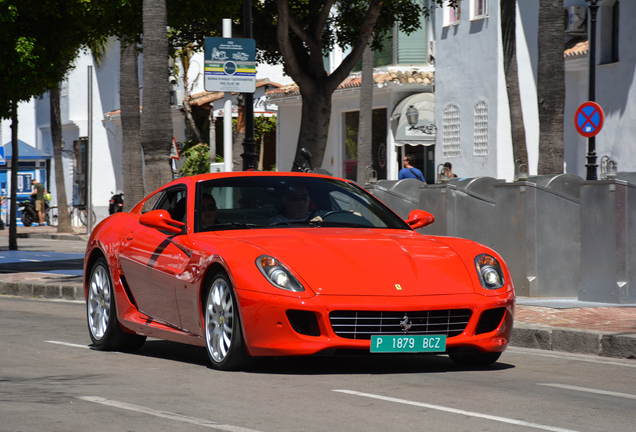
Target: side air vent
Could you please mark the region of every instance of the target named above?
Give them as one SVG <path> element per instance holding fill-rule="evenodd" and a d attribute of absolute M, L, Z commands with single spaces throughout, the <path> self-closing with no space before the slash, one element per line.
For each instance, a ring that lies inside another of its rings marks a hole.
<path fill-rule="evenodd" d="M 288 310 L 286 313 L 288 319 L 294 331 L 300 334 L 308 336 L 320 336 L 321 334 L 318 324 L 317 318 L 314 312 L 297 310 Z"/>
<path fill-rule="evenodd" d="M 480 318 L 479 323 L 477 327 L 476 334 L 481 334 L 490 332 L 496 330 L 499 326 L 505 314 L 506 309 L 502 307 L 502 308 L 493 309 L 489 310 L 483 312 Z"/>

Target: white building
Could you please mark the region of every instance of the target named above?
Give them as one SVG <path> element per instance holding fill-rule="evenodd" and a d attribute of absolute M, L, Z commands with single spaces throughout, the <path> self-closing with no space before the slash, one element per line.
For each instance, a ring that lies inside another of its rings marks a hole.
<path fill-rule="evenodd" d="M 394 35 L 394 62 L 375 70 L 374 109 L 384 109 L 387 151 L 386 173 L 377 177 L 396 179 L 400 164 L 401 147 L 398 135 L 398 118 L 391 114 L 399 102 L 411 94 L 434 91 L 435 100 L 434 121 L 437 127 L 434 146 L 407 147 L 406 151 L 416 155 L 418 168 L 429 172 L 445 162 L 452 162 L 455 174 L 468 177 L 487 176 L 513 181 L 515 169 L 513 159 L 510 114 L 504 73 L 499 1 L 461 0 L 459 13 L 446 6 L 436 9 L 420 31 L 410 36 Z M 635 132 L 636 104 L 632 96 L 635 91 L 636 51 L 633 46 L 630 23 L 636 16 L 636 1 L 603 0 L 598 11 L 597 33 L 596 100 L 605 111 L 605 124 L 596 138 L 597 165 L 605 156 L 618 164 L 618 171 L 636 171 L 636 146 L 629 141 Z M 519 0 L 517 4 L 517 61 L 530 173 L 536 175 L 539 155 L 539 127 L 537 93 L 538 29 L 539 1 Z M 564 51 L 566 74 L 566 99 L 564 115 L 564 171 L 586 177 L 587 139 L 578 134 L 574 125 L 575 110 L 588 99 L 588 71 L 587 44 L 583 43 Z M 347 161 L 346 124 L 349 113 L 357 113 L 359 106 L 359 75 L 354 74 L 334 92 L 329 136 L 324 160 L 313 162 L 339 176 L 351 178 Z M 299 132 L 301 100 L 297 88 L 291 86 L 270 93 L 270 98 L 279 105 L 278 130 L 278 166 L 290 170 Z M 586 16 L 588 3 L 583 0 L 564 0 L 564 13 L 583 15 L 564 30 L 564 41 L 575 41 L 587 38 Z M 386 81 L 377 82 L 378 74 L 389 71 L 434 72 L 435 80 L 432 88 L 416 84 L 386 85 Z M 416 51 L 410 58 L 402 54 L 408 40 Z"/>

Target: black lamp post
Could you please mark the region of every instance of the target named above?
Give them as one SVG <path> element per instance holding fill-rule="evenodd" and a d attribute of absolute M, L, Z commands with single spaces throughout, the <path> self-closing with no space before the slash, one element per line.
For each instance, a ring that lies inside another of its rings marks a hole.
<path fill-rule="evenodd" d="M 599 6 L 597 4 L 599 0 L 585 0 L 590 3 L 589 8 L 590 15 L 589 24 L 589 53 L 588 57 L 589 65 L 589 84 L 588 86 L 589 94 L 588 101 L 595 101 L 595 88 L 596 56 L 596 19 Z M 595 150 L 595 136 L 593 136 L 588 138 L 587 170 L 586 180 L 597 180 L 597 169 L 598 165 L 596 163 L 597 156 Z"/>
<path fill-rule="evenodd" d="M 254 123 L 253 100 L 253 93 L 244 93 L 245 134 L 245 138 L 243 144 L 244 152 L 241 156 L 243 159 L 243 170 L 256 169 L 258 168 L 258 155 L 256 151 L 256 144 L 254 136 Z M 244 0 L 244 35 L 245 39 L 253 37 L 252 30 L 251 0 Z"/>

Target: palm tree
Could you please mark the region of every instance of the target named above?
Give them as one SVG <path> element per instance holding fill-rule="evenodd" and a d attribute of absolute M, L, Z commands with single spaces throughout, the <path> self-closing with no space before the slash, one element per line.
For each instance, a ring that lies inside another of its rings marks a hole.
<path fill-rule="evenodd" d="M 358 184 L 363 185 L 366 180 L 366 166 L 372 166 L 372 126 L 373 104 L 373 74 L 374 52 L 371 47 L 371 42 L 370 40 L 364 51 L 362 58 L 361 84 L 360 91 L 360 104 L 358 134 L 358 157 L 357 176 L 356 180 Z"/>
<path fill-rule="evenodd" d="M 144 197 L 143 167 L 142 152 L 140 137 L 140 107 L 138 65 L 138 55 L 136 43 L 126 41 L 122 37 L 121 42 L 124 46 L 120 58 L 120 102 L 123 142 L 124 193 L 124 211 L 128 211 Z"/>
<path fill-rule="evenodd" d="M 167 31 L 167 19 L 166 0 L 143 0 L 143 52 L 144 56 L 143 69 L 143 108 L 141 116 L 141 141 L 144 152 L 145 162 L 145 184 L 148 191 L 153 191 L 172 180 L 171 160 L 170 155 L 172 143 L 173 131 L 170 107 L 169 75 L 168 60 L 169 53 Z"/>
<path fill-rule="evenodd" d="M 563 172 L 564 138 L 563 134 L 564 122 L 565 90 L 564 51 L 565 47 L 563 33 L 563 5 L 552 0 L 541 0 L 539 5 L 537 90 L 540 130 L 539 141 L 538 175 L 557 174 Z"/>
<path fill-rule="evenodd" d="M 504 69 L 510 113 L 514 162 L 518 161 L 528 167 L 528 160 L 525 131 L 519 86 L 516 52 L 516 0 L 500 0 L 500 10 L 503 52 Z"/>

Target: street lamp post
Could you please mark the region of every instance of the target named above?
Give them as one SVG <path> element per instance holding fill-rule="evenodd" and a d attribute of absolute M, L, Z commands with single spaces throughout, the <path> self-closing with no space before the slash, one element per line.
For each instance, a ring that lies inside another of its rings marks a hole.
<path fill-rule="evenodd" d="M 595 101 L 596 59 L 596 20 L 598 8 L 598 0 L 585 0 L 590 3 L 589 8 L 590 15 L 589 24 L 589 55 L 588 59 L 589 69 L 589 82 L 588 86 L 589 94 L 588 101 Z M 595 136 L 593 136 L 588 138 L 587 171 L 586 180 L 597 180 L 597 166 L 596 161 L 597 157 L 595 149 Z"/>
<path fill-rule="evenodd" d="M 245 134 L 245 138 L 243 144 L 244 152 L 241 156 L 243 159 L 243 170 L 256 169 L 258 168 L 258 155 L 256 151 L 256 144 L 254 136 L 254 123 L 253 100 L 253 93 L 244 93 Z M 253 37 L 252 30 L 251 0 L 244 0 L 244 23 L 245 21 L 244 37 L 248 39 Z"/>

